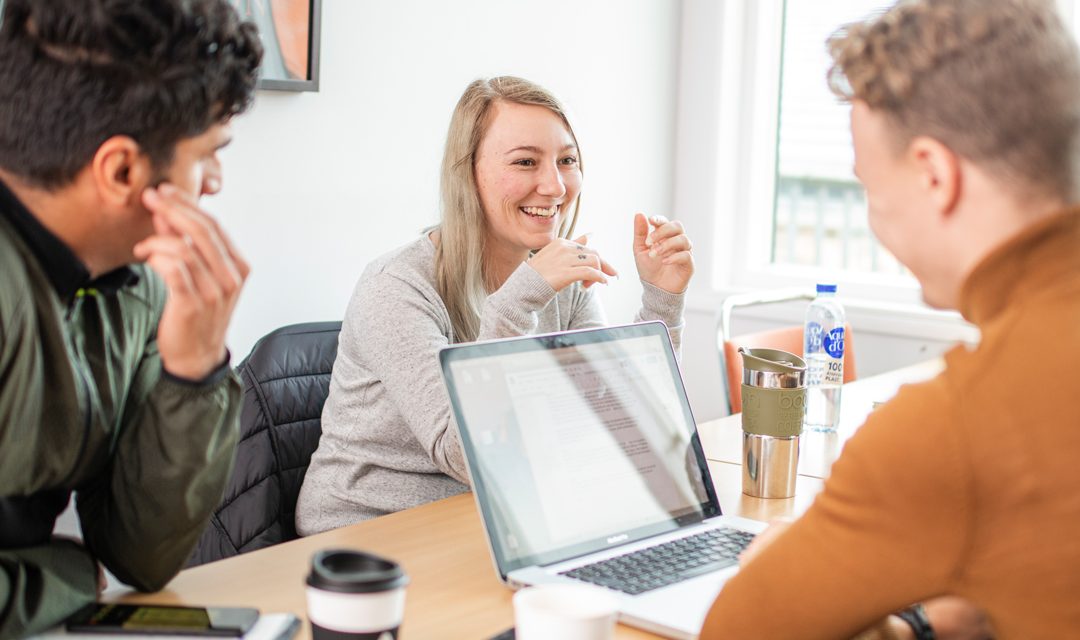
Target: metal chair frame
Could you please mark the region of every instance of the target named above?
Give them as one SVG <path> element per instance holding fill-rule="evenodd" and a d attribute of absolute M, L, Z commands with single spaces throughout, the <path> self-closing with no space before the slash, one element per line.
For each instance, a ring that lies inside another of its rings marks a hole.
<path fill-rule="evenodd" d="M 732 413 L 733 401 L 731 390 L 732 386 L 728 376 L 725 345 L 733 339 L 731 332 L 732 316 L 734 311 L 740 308 L 804 300 L 810 301 L 815 298 L 815 294 L 805 288 L 785 288 L 734 294 L 726 297 L 723 301 L 717 322 L 717 349 L 728 412 Z M 850 371 L 845 371 L 845 379 L 854 379 L 854 362 L 850 355 L 844 358 L 850 365 L 851 376 L 847 375 Z"/>

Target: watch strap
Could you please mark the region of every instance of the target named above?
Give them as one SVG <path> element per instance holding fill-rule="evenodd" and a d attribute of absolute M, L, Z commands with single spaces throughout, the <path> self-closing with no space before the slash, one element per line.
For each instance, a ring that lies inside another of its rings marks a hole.
<path fill-rule="evenodd" d="M 900 618 L 912 628 L 916 640 L 938 640 L 934 631 L 926 614 L 925 609 L 921 603 L 917 603 L 894 614 Z"/>

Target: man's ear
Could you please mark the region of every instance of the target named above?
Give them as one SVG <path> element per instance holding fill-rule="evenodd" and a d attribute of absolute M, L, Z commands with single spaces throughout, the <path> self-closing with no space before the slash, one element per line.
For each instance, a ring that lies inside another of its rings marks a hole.
<path fill-rule="evenodd" d="M 920 185 L 928 201 L 935 204 L 937 212 L 948 217 L 955 209 L 963 186 L 960 159 L 956 153 L 936 139 L 925 136 L 918 136 L 912 140 L 908 147 L 908 156 L 919 175 Z"/>
<path fill-rule="evenodd" d="M 153 174 L 150 160 L 142 151 L 137 142 L 128 136 L 117 135 L 109 138 L 99 146 L 91 162 L 91 171 L 98 194 L 104 203 L 110 207 L 124 208 L 141 202 L 141 195 L 144 189 L 148 187 Z"/>

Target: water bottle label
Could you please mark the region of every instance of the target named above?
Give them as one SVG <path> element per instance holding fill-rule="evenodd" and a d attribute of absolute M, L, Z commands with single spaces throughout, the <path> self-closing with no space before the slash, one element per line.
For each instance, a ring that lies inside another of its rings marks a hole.
<path fill-rule="evenodd" d="M 823 341 L 824 349 L 829 356 L 836 359 L 842 359 L 844 352 L 844 327 L 839 327 L 834 329 L 824 336 Z M 817 331 L 820 333 L 820 326 Z"/>
<path fill-rule="evenodd" d="M 823 380 L 822 384 L 826 386 L 839 385 L 843 383 L 843 361 L 840 359 L 829 358 L 824 363 Z"/>
<path fill-rule="evenodd" d="M 823 339 L 823 330 L 821 324 L 817 322 L 811 321 L 806 324 L 804 332 L 805 339 L 804 354 L 810 354 L 815 353 L 821 350 Z"/>

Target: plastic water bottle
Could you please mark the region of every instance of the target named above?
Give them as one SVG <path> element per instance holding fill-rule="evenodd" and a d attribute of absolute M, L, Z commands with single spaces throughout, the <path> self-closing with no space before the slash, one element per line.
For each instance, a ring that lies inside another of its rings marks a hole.
<path fill-rule="evenodd" d="M 833 284 L 817 284 L 817 296 L 808 307 L 804 329 L 804 355 L 808 369 L 804 428 L 813 431 L 831 432 L 836 430 L 839 422 L 845 341 L 845 316 L 843 308 L 835 298 L 837 286 Z"/>

